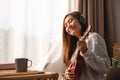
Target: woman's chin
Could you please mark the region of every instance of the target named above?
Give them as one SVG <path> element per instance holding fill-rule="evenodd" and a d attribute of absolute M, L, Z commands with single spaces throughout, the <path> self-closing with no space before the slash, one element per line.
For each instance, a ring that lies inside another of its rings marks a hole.
<path fill-rule="evenodd" d="M 72 34 L 70 35 L 75 36 L 75 32 L 74 31 L 70 33 Z"/>

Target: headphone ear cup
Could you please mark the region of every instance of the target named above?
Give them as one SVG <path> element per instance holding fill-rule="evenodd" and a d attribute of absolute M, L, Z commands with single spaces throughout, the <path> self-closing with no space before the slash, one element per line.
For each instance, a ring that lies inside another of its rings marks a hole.
<path fill-rule="evenodd" d="M 86 24 L 86 19 L 82 16 L 80 16 L 80 23 L 85 24 Z"/>

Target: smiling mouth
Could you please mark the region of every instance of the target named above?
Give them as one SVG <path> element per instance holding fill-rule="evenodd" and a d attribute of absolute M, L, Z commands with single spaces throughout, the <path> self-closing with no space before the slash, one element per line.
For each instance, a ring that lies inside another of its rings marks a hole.
<path fill-rule="evenodd" d="M 74 31 L 75 27 L 71 27 L 70 29 L 70 33 L 72 31 Z"/>
<path fill-rule="evenodd" d="M 70 34 L 74 35 L 72 34 L 76 31 L 73 29 L 72 29 L 70 30 Z"/>

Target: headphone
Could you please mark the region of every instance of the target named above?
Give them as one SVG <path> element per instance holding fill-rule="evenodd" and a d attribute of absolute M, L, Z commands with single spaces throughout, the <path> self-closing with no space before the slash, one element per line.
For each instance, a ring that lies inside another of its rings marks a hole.
<path fill-rule="evenodd" d="M 86 19 L 82 16 L 81 15 L 79 19 L 80 23 L 85 24 L 86 24 Z"/>

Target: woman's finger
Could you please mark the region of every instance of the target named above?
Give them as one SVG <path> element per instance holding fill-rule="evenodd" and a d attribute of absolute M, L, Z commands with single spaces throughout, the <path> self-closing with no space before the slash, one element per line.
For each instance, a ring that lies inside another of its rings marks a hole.
<path fill-rule="evenodd" d="M 68 74 L 70 75 L 66 74 L 65 77 L 68 79 L 73 80 L 75 78 L 75 74 Z"/>

